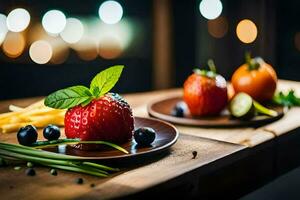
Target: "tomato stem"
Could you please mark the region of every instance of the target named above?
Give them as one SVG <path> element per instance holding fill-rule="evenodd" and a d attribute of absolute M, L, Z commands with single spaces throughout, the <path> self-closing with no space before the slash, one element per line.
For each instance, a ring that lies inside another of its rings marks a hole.
<path fill-rule="evenodd" d="M 248 65 L 252 64 L 251 63 L 251 54 L 248 50 L 245 54 L 245 60 Z"/>
<path fill-rule="evenodd" d="M 249 71 L 253 70 L 257 70 L 260 66 L 260 63 L 256 61 L 258 60 L 251 58 L 251 54 L 248 50 L 245 54 L 245 59 L 247 66 L 248 64 L 248 69 Z"/>
<path fill-rule="evenodd" d="M 193 70 L 194 72 L 195 73 L 199 75 L 205 76 L 211 78 L 215 78 L 217 75 L 216 71 L 216 67 L 212 59 L 209 59 L 207 63 L 208 65 L 210 70 L 204 70 L 206 69 L 201 70 L 197 68 Z"/>
<path fill-rule="evenodd" d="M 207 63 L 209 67 L 210 71 L 214 72 L 215 74 L 216 72 L 216 67 L 213 60 L 211 59 L 209 59 Z"/>

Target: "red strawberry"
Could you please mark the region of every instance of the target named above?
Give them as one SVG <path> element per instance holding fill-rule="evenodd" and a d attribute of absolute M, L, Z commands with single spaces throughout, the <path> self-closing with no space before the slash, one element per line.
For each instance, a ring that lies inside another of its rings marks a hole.
<path fill-rule="evenodd" d="M 66 112 L 65 119 L 65 133 L 68 138 L 79 138 L 82 140 L 99 140 L 108 141 L 120 144 L 127 142 L 132 137 L 134 126 L 134 121 L 131 109 L 127 102 L 126 102 L 118 95 L 109 93 L 97 99 L 93 99 L 88 105 L 84 106 L 78 105 L 70 109 Z"/>
<path fill-rule="evenodd" d="M 89 88 L 81 85 L 73 86 L 59 90 L 48 95 L 44 102 L 45 105 L 57 109 L 68 109 L 65 116 L 65 133 L 68 138 L 79 138 L 83 140 L 95 141 L 99 140 L 121 144 L 130 140 L 132 136 L 134 127 L 134 121 L 131 109 L 127 102 L 126 102 L 117 94 L 108 93 L 115 85 L 121 75 L 124 66 L 120 65 L 116 65 L 106 69 L 97 74 L 92 80 Z M 92 150 L 98 147 L 100 145 L 88 144 L 79 144 L 74 147 L 86 150 Z"/>
<path fill-rule="evenodd" d="M 191 114 L 194 116 L 206 116 L 215 115 L 219 113 L 226 107 L 228 98 L 227 95 L 227 91 L 226 80 L 222 76 L 215 73 L 215 71 L 196 70 L 194 74 L 190 75 L 184 84 L 184 100 L 188 106 Z"/>

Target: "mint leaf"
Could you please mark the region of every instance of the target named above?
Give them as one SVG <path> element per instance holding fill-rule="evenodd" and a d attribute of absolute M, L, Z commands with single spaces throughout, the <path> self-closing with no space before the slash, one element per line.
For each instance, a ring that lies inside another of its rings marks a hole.
<path fill-rule="evenodd" d="M 119 79 L 120 76 L 124 67 L 123 65 L 118 65 L 109 68 L 97 74 L 93 79 L 90 85 L 90 89 L 84 86 L 75 86 L 59 90 L 51 94 L 45 99 L 44 103 L 46 106 L 58 109 L 65 109 L 73 107 L 79 105 L 85 106 L 89 104 L 94 98 L 97 98 L 105 94 L 111 90 Z"/>
<path fill-rule="evenodd" d="M 273 98 L 273 102 L 279 105 L 287 106 L 289 107 L 296 106 L 300 106 L 300 98 L 295 95 L 294 90 L 290 90 L 287 94 L 284 94 L 284 93 L 280 91 L 280 92 L 275 94 Z"/>
<path fill-rule="evenodd" d="M 90 90 L 94 96 L 99 97 L 105 94 L 111 90 L 117 82 L 118 81 L 124 67 L 125 66 L 120 65 L 116 65 L 116 66 L 111 67 L 99 73 L 95 76 L 91 82 L 90 86 Z"/>
<path fill-rule="evenodd" d="M 58 109 L 65 109 L 73 107 L 80 104 L 87 105 L 94 97 L 88 88 L 84 86 L 72 86 L 74 87 L 70 87 L 63 89 L 59 90 L 53 93 L 46 97 L 44 103 L 46 106 Z"/>
<path fill-rule="evenodd" d="M 93 97 L 91 98 L 86 99 L 88 100 L 82 102 L 81 104 L 80 102 L 81 106 L 83 106 L 84 107 L 88 105 L 94 98 Z"/>

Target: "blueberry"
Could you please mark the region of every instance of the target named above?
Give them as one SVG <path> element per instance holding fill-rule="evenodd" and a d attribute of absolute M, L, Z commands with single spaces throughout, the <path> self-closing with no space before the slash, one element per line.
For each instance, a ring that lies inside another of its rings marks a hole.
<path fill-rule="evenodd" d="M 44 128 L 43 133 L 44 138 L 45 138 L 50 141 L 53 140 L 57 140 L 60 136 L 61 135 L 59 127 L 58 127 L 54 125 L 48 125 L 48 126 Z"/>
<path fill-rule="evenodd" d="M 136 129 L 134 132 L 134 138 L 137 144 L 143 146 L 147 146 L 151 144 L 155 139 L 156 135 L 155 130 L 149 127 L 143 127 Z"/>
<path fill-rule="evenodd" d="M 19 144 L 27 146 L 33 145 L 32 144 L 37 141 L 38 134 L 36 129 L 35 127 L 31 125 L 27 125 L 27 126 L 20 128 L 17 134 L 17 137 Z"/>
<path fill-rule="evenodd" d="M 180 103 L 177 103 L 174 107 L 171 112 L 171 116 L 172 115 L 176 117 L 184 117 L 184 112 L 185 114 L 186 105 L 182 102 L 178 102 Z"/>
<path fill-rule="evenodd" d="M 84 182 L 82 178 L 78 178 L 74 181 L 78 184 L 83 184 L 83 182 Z"/>
<path fill-rule="evenodd" d="M 27 170 L 25 171 L 27 176 L 35 176 L 36 174 L 35 170 L 32 168 L 27 168 L 29 169 L 25 169 Z"/>

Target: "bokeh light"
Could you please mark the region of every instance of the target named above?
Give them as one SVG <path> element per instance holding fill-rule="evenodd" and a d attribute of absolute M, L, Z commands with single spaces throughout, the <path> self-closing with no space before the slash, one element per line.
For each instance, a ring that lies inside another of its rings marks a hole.
<path fill-rule="evenodd" d="M 119 22 L 122 18 L 123 14 L 123 9 L 121 5 L 118 2 L 110 0 L 108 1 L 106 1 L 100 5 L 98 13 L 99 13 L 99 16 L 102 21 L 107 24 L 115 24 Z"/>
<path fill-rule="evenodd" d="M 56 64 L 60 64 L 66 61 L 69 55 L 69 46 L 59 37 L 52 38 L 54 37 L 48 39 L 52 47 L 53 52 L 52 56 L 50 60 L 50 63 Z"/>
<path fill-rule="evenodd" d="M 94 48 L 88 48 L 82 49 L 76 53 L 78 54 L 78 55 L 82 60 L 89 61 L 96 59 L 98 54 L 97 55 L 97 51 L 96 47 Z"/>
<path fill-rule="evenodd" d="M 51 58 L 50 62 L 54 64 L 60 64 L 64 63 L 67 59 L 69 55 L 70 51 L 69 48 L 63 47 L 65 48 L 55 48 L 53 52 L 52 58 Z"/>
<path fill-rule="evenodd" d="M 90 40 L 83 40 L 81 41 L 80 42 L 80 46 L 78 46 L 76 50 L 78 55 L 82 60 L 89 61 L 96 59 L 98 55 L 97 47 L 96 43 Z"/>
<path fill-rule="evenodd" d="M 8 14 L 7 19 L 7 24 L 8 30 L 12 31 L 13 32 L 20 32 L 26 29 L 28 26 L 30 22 L 30 15 L 28 11 L 22 8 L 18 8 L 13 10 Z"/>
<path fill-rule="evenodd" d="M 11 58 L 16 58 L 22 54 L 25 48 L 26 44 L 25 39 L 23 34 L 14 32 L 8 32 L 2 46 L 3 50 L 5 54 L 6 55 Z"/>
<path fill-rule="evenodd" d="M 52 48 L 50 44 L 47 41 L 39 40 L 35 42 L 30 46 L 29 53 L 30 57 L 35 63 L 39 64 L 43 64 L 48 63 L 52 56 Z"/>
<path fill-rule="evenodd" d="M 122 54 L 123 50 L 122 45 L 120 39 L 119 39 L 115 37 L 108 36 L 108 37 L 102 39 L 104 40 L 100 41 L 99 46 L 98 52 L 101 57 L 107 59 L 113 59 L 118 57 Z"/>
<path fill-rule="evenodd" d="M 47 12 L 46 12 L 42 19 L 42 25 L 46 32 L 50 34 L 54 34 L 54 35 L 58 34 L 63 31 L 66 25 L 66 18 L 63 12 L 62 12 L 58 10 L 51 10 Z"/>
<path fill-rule="evenodd" d="M 0 45 L 1 45 L 5 38 L 8 31 L 7 27 L 6 20 L 7 19 L 5 15 L 1 14 L 0 15 Z"/>
<path fill-rule="evenodd" d="M 26 38 L 29 44 L 31 44 L 36 41 L 39 40 L 45 40 L 45 38 L 51 37 L 44 29 L 42 26 L 42 24 L 38 22 L 39 23 L 35 23 L 28 31 L 26 35 L 27 35 L 27 38 Z"/>
<path fill-rule="evenodd" d="M 240 21 L 237 26 L 236 31 L 237 36 L 241 42 L 242 41 L 244 43 L 253 43 L 257 36 L 257 28 L 255 24 L 255 23 L 248 19 L 243 19 L 245 20 Z"/>
<path fill-rule="evenodd" d="M 84 33 L 84 27 L 80 20 L 79 20 L 75 18 L 68 18 L 66 22 L 66 26 L 65 28 L 60 34 L 63 40 L 68 43 L 72 44 L 78 42 L 82 37 Z"/>
<path fill-rule="evenodd" d="M 223 3 L 219 0 L 202 0 L 199 5 L 199 9 L 202 16 L 210 20 L 215 19 L 221 15 L 223 7 L 222 4 Z"/>
<path fill-rule="evenodd" d="M 222 16 L 212 20 L 208 20 L 207 24 L 208 26 L 208 31 L 210 34 L 211 35 L 216 38 L 221 38 L 225 36 L 225 35 L 228 31 L 228 22 L 226 18 Z"/>

